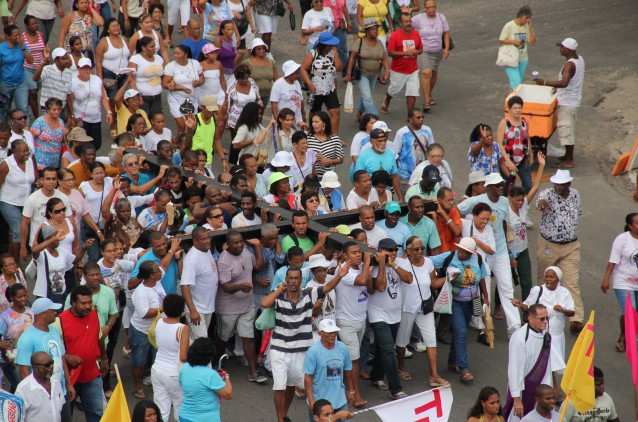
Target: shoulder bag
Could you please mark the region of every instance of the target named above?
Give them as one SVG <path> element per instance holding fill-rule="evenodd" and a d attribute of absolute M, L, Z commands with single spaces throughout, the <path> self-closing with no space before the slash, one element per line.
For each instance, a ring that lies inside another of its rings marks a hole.
<path fill-rule="evenodd" d="M 411 128 L 409 123 L 408 122 L 407 126 L 409 130 L 412 134 L 414 137 L 417 144 L 420 148 L 422 151 L 424 155 L 424 160 L 428 160 L 428 154 L 426 148 L 414 130 Z"/>
<path fill-rule="evenodd" d="M 248 31 L 249 25 L 243 0 L 239 0 L 242 7 L 241 17 L 237 18 L 233 17 L 233 21 L 236 25 L 238 29 L 240 35 L 244 35 Z"/>
<path fill-rule="evenodd" d="M 449 42 L 448 51 L 452 51 L 453 50 L 455 46 L 453 41 L 451 35 L 449 35 Z M 443 32 L 442 37 L 442 44 L 444 50 L 445 48 L 445 36 Z M 437 14 L 442 25 L 443 23 L 443 21 L 440 13 L 437 13 Z"/>
<path fill-rule="evenodd" d="M 481 317 L 484 315 L 482 297 L 482 293 L 479 286 L 477 296 L 472 298 L 472 315 L 476 317 Z M 474 236 L 473 235 L 474 223 L 472 219 L 470 230 L 470 237 Z M 479 261 L 479 267 L 481 267 L 482 262 L 481 255 L 477 254 Z"/>
<path fill-rule="evenodd" d="M 424 300 L 422 296 L 422 294 L 417 277 L 416 278 L 416 273 L 413 266 L 411 262 L 410 263 L 415 280 L 414 281 L 416 282 L 421 300 L 421 309 L 423 314 L 426 315 L 434 311 L 434 301 L 432 293 L 429 298 Z"/>
<path fill-rule="evenodd" d="M 363 38 L 359 38 L 360 45 L 359 45 L 357 53 L 357 59 L 355 62 L 351 75 L 351 79 L 354 80 L 360 80 L 361 78 L 360 61 L 360 54 L 362 47 L 363 42 Z"/>
<path fill-rule="evenodd" d="M 285 16 L 286 8 L 285 8 L 283 0 L 277 0 L 276 3 L 276 7 L 275 12 L 278 16 L 282 17 Z"/>
<path fill-rule="evenodd" d="M 506 67 L 517 67 L 519 60 L 519 52 L 517 46 L 509 44 L 505 45 L 501 45 L 499 48 L 496 63 L 497 66 Z"/>

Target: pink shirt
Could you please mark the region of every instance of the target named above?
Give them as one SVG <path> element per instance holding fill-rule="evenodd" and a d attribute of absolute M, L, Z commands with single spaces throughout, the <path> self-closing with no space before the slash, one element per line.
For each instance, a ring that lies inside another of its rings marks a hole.
<path fill-rule="evenodd" d="M 340 27 L 340 23 L 343 18 L 344 20 L 344 14 L 347 14 L 347 11 L 345 9 L 345 0 L 324 0 L 324 7 L 328 7 L 331 9 L 334 19 L 334 25 L 335 29 Z"/>

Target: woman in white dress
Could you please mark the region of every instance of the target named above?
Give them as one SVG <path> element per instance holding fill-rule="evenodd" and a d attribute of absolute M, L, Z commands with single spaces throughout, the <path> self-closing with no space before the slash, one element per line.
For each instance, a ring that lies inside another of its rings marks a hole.
<path fill-rule="evenodd" d="M 79 189 L 86 199 L 89 205 L 89 212 L 92 218 L 96 223 L 100 230 L 104 231 L 104 221 L 102 217 L 102 205 L 105 199 L 112 187 L 113 183 L 111 177 L 106 177 L 105 168 L 101 162 L 97 161 L 90 166 L 91 176 L 91 180 L 83 182 L 79 185 Z M 95 243 L 88 251 L 89 261 L 96 262 L 101 258 L 98 239 L 95 239 Z M 92 231 L 85 230 L 84 237 L 89 238 L 93 236 Z"/>
<path fill-rule="evenodd" d="M 214 95 L 219 106 L 223 105 L 225 100 L 225 94 L 227 87 L 222 65 L 218 58 L 219 48 L 212 44 L 206 44 L 202 49 L 200 60 L 200 64 L 203 70 L 204 82 L 198 89 L 198 99 L 200 104 L 204 96 L 209 95 Z"/>

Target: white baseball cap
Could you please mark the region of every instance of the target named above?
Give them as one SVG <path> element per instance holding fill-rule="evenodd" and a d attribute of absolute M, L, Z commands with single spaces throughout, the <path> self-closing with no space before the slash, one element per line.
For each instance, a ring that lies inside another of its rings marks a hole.
<path fill-rule="evenodd" d="M 372 130 L 377 129 L 383 130 L 383 131 L 387 133 L 387 132 L 391 131 L 386 122 L 379 120 L 373 124 Z"/>
<path fill-rule="evenodd" d="M 334 320 L 325 318 L 319 323 L 318 330 L 320 332 L 324 331 L 322 332 L 330 333 L 337 332 L 341 331 L 339 327 L 336 324 Z"/>
<path fill-rule="evenodd" d="M 323 254 L 314 254 L 309 257 L 307 266 L 304 268 L 310 268 L 308 269 L 317 268 L 330 268 L 331 266 L 331 262 L 327 260 Z"/>
<path fill-rule="evenodd" d="M 284 78 L 292 74 L 297 71 L 300 67 L 301 65 L 292 60 L 287 60 L 289 61 L 284 62 L 282 66 L 282 70 L 284 74 Z"/>
<path fill-rule="evenodd" d="M 83 57 L 78 61 L 77 66 L 78 68 L 82 68 L 87 66 L 92 67 L 93 67 L 91 60 L 89 58 Z"/>
<path fill-rule="evenodd" d="M 558 46 L 562 46 L 568 49 L 573 50 L 577 50 L 578 44 L 576 40 L 572 38 L 566 38 L 560 43 L 555 44 Z"/>
<path fill-rule="evenodd" d="M 54 49 L 51 56 L 53 60 L 57 59 L 57 58 L 66 56 L 69 53 L 63 48 L 59 48 L 59 47 Z"/>
<path fill-rule="evenodd" d="M 134 89 L 127 89 L 124 94 L 123 99 L 126 100 L 135 97 L 135 96 L 140 94 L 139 91 L 138 91 Z"/>

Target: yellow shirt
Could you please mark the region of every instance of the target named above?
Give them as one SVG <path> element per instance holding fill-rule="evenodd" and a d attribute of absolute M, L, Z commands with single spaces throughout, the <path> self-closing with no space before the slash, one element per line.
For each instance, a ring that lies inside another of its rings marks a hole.
<path fill-rule="evenodd" d="M 118 135 L 122 133 L 126 132 L 126 128 L 128 121 L 132 114 L 123 103 L 118 109 L 116 105 L 117 123 L 117 133 Z M 143 116 L 147 125 L 147 129 L 151 127 L 151 125 L 147 115 L 145 111 L 139 108 L 136 113 Z"/>

